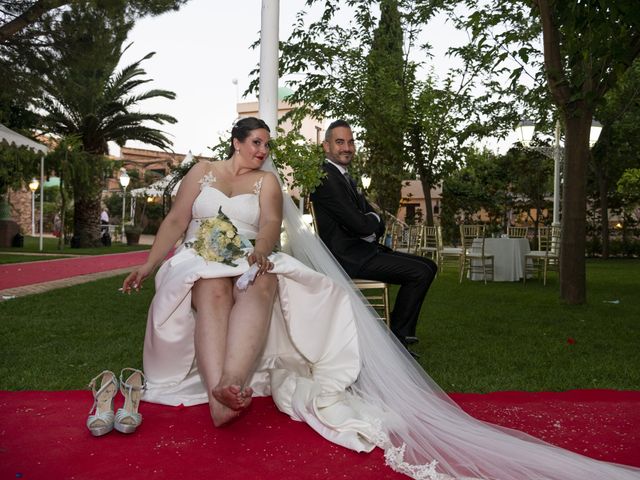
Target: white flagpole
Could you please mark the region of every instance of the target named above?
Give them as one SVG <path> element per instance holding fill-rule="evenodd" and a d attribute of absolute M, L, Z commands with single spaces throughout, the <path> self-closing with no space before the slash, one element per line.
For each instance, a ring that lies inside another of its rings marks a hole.
<path fill-rule="evenodd" d="M 262 0 L 261 23 L 260 58 L 259 103 L 259 117 L 266 122 L 270 129 L 272 138 L 277 136 L 278 107 L 278 93 L 279 29 L 279 0 Z"/>

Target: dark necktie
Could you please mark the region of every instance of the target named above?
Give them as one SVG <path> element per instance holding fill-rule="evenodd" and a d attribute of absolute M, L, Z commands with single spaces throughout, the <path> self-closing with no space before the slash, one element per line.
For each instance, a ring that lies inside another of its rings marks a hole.
<path fill-rule="evenodd" d="M 364 198 L 358 191 L 356 181 L 345 171 L 344 176 L 351 188 L 357 202 L 358 208 L 363 211 L 365 211 L 364 202 Z"/>
<path fill-rule="evenodd" d="M 352 189 L 356 194 L 358 193 L 357 189 L 357 185 L 354 179 L 346 172 L 345 171 L 344 175 Z"/>

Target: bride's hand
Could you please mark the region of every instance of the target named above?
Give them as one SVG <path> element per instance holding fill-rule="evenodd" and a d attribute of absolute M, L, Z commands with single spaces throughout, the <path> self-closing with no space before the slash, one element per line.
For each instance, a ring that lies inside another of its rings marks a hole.
<path fill-rule="evenodd" d="M 147 278 L 153 269 L 153 267 L 145 264 L 132 272 L 127 276 L 123 282 L 122 289 L 123 293 L 130 293 L 132 289 L 139 291 L 145 278 Z"/>
<path fill-rule="evenodd" d="M 265 253 L 258 250 L 254 250 L 251 254 L 248 255 L 248 261 L 250 265 L 257 264 L 258 268 L 258 275 L 261 275 L 273 269 L 274 265 L 268 258 L 268 254 Z"/>

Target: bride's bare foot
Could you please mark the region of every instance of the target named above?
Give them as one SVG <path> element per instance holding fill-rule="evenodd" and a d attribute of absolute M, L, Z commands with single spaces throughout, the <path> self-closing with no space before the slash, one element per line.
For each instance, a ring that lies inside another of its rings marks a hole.
<path fill-rule="evenodd" d="M 251 402 L 253 392 L 251 388 L 247 387 L 243 389 L 237 385 L 227 385 L 223 386 L 219 385 L 212 390 L 212 395 L 218 402 L 233 410 L 241 410 L 247 408 Z"/>
<path fill-rule="evenodd" d="M 241 412 L 236 410 L 231 409 L 225 405 L 214 400 L 210 404 L 210 413 L 215 427 L 220 427 L 228 423 L 233 420 L 239 416 Z"/>

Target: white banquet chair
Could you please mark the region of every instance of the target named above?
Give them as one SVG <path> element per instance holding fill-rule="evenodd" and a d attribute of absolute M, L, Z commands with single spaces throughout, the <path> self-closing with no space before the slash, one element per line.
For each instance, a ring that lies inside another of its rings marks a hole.
<path fill-rule="evenodd" d="M 485 252 L 485 225 L 460 225 L 460 233 L 462 244 L 462 257 L 460 265 L 460 275 L 459 282 L 461 283 L 466 272 L 470 277 L 475 274 L 481 274 L 485 285 L 487 282 L 487 276 L 494 280 L 494 256 Z"/>

